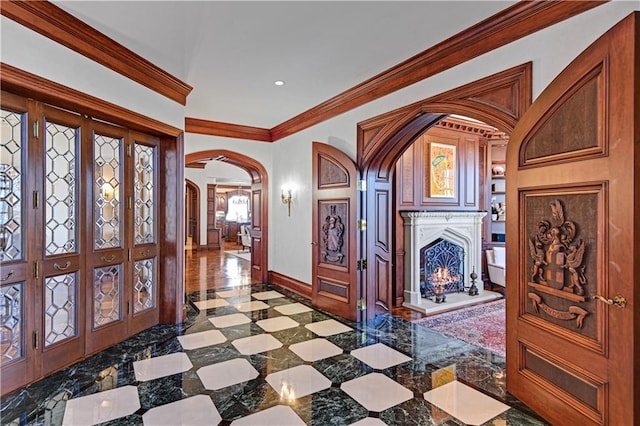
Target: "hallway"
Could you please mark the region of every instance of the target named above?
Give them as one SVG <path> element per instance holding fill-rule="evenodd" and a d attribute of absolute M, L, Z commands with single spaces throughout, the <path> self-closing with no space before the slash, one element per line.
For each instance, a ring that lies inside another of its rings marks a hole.
<path fill-rule="evenodd" d="M 544 423 L 525 414 L 527 409 L 505 392 L 505 361 L 500 356 L 386 314 L 364 324 L 356 324 L 310 307 L 308 300 L 281 288 L 260 284 L 250 285 L 249 262 L 221 251 L 189 252 L 186 257 L 187 321 L 179 326 L 158 325 L 128 340 L 3 398 L 0 423 L 16 425 L 25 424 L 148 424 L 232 424 L 236 425 L 291 424 L 365 424 L 418 425 L 433 424 L 540 425 Z M 455 365 L 456 380 L 433 391 L 433 382 L 440 369 Z"/>

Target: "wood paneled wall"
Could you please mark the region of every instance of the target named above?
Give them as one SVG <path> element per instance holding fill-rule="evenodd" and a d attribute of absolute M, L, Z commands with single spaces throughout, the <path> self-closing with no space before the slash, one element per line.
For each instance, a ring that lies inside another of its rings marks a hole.
<path fill-rule="evenodd" d="M 400 211 L 438 210 L 443 211 L 474 211 L 485 210 L 486 178 L 486 144 L 496 130 L 483 124 L 472 125 L 462 124 L 459 120 L 448 118 L 421 135 L 404 153 L 396 163 L 395 174 L 395 275 L 395 288 L 393 289 L 396 305 L 402 304 L 404 287 L 404 228 Z M 455 181 L 455 190 L 452 198 L 434 197 L 430 194 L 430 143 L 444 144 L 454 146 L 456 154 Z"/>

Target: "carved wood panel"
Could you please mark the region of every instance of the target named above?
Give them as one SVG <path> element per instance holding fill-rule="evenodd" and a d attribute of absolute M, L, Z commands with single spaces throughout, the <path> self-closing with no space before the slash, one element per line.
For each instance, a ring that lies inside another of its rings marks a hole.
<path fill-rule="evenodd" d="M 342 166 L 327 156 L 320 155 L 318 160 L 319 162 L 319 168 L 320 174 L 318 177 L 318 188 L 320 189 L 340 187 L 347 187 L 349 184 L 349 174 Z"/>
<path fill-rule="evenodd" d="M 316 226 L 321 230 L 321 242 L 317 248 L 318 252 L 318 259 L 323 263 L 345 269 L 348 263 L 347 254 L 350 242 L 349 239 L 350 232 L 349 231 L 350 223 L 348 223 L 350 204 L 348 199 L 336 199 L 334 200 L 323 200 L 319 202 L 318 209 L 319 213 L 318 218 L 319 222 Z"/>

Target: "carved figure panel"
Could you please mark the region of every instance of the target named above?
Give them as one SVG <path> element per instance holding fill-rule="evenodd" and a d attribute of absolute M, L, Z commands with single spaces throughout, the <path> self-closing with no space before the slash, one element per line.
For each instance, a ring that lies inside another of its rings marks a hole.
<path fill-rule="evenodd" d="M 553 323 L 570 329 L 592 338 L 596 337 L 595 305 L 590 296 L 597 293 L 596 282 L 597 258 L 598 212 L 599 197 L 597 191 L 586 191 L 580 194 L 562 195 L 558 194 L 526 197 L 528 251 L 529 256 L 527 272 L 528 286 L 528 312 Z"/>
<path fill-rule="evenodd" d="M 346 253 L 348 246 L 348 224 L 345 219 L 348 218 L 348 202 L 342 201 L 337 202 L 333 201 L 320 203 L 320 211 L 319 218 L 322 222 L 319 227 L 321 229 L 320 260 L 323 263 L 327 263 L 338 266 L 347 266 L 347 259 Z"/>

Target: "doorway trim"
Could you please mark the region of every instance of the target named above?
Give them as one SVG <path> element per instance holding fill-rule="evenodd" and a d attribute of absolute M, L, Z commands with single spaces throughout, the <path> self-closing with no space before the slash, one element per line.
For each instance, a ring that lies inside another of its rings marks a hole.
<path fill-rule="evenodd" d="M 432 97 L 366 120 L 357 124 L 357 164 L 367 185 L 367 191 L 362 198 L 362 216 L 367 222 L 366 230 L 362 235 L 362 257 L 369 259 L 369 267 L 361 274 L 359 284 L 362 296 L 366 301 L 367 310 L 362 319 L 371 318 L 382 310 L 389 310 L 393 304 L 392 288 L 394 264 L 394 229 L 393 202 L 394 196 L 393 179 L 395 164 L 406 149 L 425 131 L 450 114 L 463 115 L 489 124 L 507 133 L 511 133 L 519 119 L 532 102 L 532 63 L 528 62 Z"/>
<path fill-rule="evenodd" d="M 260 266 L 260 278 L 263 283 L 268 282 L 268 184 L 268 178 L 267 171 L 261 163 L 254 159 L 245 155 L 232 151 L 221 149 L 214 149 L 195 152 L 185 155 L 185 164 L 189 164 L 195 162 L 214 160 L 221 161 L 238 167 L 244 170 L 250 175 L 252 182 L 252 194 L 256 187 L 260 187 L 259 205 L 259 218 L 252 218 L 252 235 L 254 235 L 253 223 L 260 223 L 260 236 L 261 242 L 259 250 L 252 250 L 252 258 L 251 263 L 253 271 L 255 265 Z M 258 211 L 254 205 L 252 212 Z M 252 195 L 252 201 L 257 198 Z M 254 259 L 258 253 L 259 257 Z"/>
<path fill-rule="evenodd" d="M 185 178 L 185 196 L 187 193 L 187 188 L 191 190 L 195 195 L 196 202 L 191 204 L 194 204 L 199 207 L 193 213 L 195 220 L 195 226 L 194 235 L 192 240 L 192 244 L 195 244 L 196 251 L 200 249 L 200 228 L 201 224 L 200 219 L 200 206 L 201 201 L 200 190 L 197 184 L 190 180 Z M 185 241 L 188 236 L 187 229 L 189 225 L 189 218 L 186 213 L 186 210 L 189 205 L 190 200 L 185 198 Z"/>

